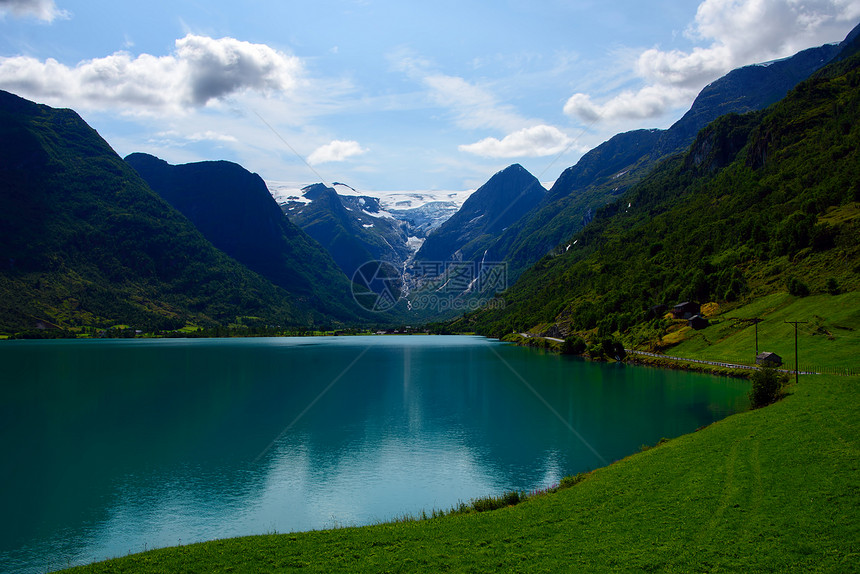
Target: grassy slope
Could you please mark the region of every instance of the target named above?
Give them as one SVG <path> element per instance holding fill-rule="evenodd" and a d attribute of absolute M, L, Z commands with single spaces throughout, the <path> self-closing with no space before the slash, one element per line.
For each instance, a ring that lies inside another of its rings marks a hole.
<path fill-rule="evenodd" d="M 860 546 L 860 475 L 857 471 L 860 454 L 860 378 L 806 376 L 784 401 L 760 410 L 743 413 L 598 470 L 576 486 L 499 511 L 412 522 L 296 534 L 240 538 L 153 551 L 71 570 L 75 572 L 272 572 L 302 568 L 306 571 L 489 571 L 555 572 L 564 570 L 804 572 L 857 572 Z"/>
<path fill-rule="evenodd" d="M 718 315 L 707 328 L 697 331 L 687 328 L 670 336 L 683 338 L 678 345 L 663 350 L 667 354 L 682 357 L 753 364 L 755 353 L 755 331 L 751 324 L 739 324 L 733 319 L 758 317 L 764 320 L 758 326 L 759 350 L 776 352 L 782 357 L 787 367 L 794 368 L 794 326 L 784 321 L 808 321 L 798 326 L 798 349 L 800 370 L 808 370 L 814 367 L 830 369 L 859 368 L 856 353 L 860 346 L 860 291 L 833 296 L 824 294 L 798 298 L 783 292 L 763 297 L 743 306 Z"/>

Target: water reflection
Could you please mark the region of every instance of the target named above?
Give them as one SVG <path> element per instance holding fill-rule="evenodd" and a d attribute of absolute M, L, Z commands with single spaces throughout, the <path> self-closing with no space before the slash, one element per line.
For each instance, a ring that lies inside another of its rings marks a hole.
<path fill-rule="evenodd" d="M 0 471 L 0 505 L 13 519 L 0 524 L 0 571 L 42 571 L 155 547 L 230 536 L 363 524 L 435 508 L 448 508 L 463 500 L 512 489 L 527 490 L 548 486 L 563 476 L 602 464 L 569 426 L 606 460 L 615 460 L 657 440 L 690 431 L 746 407 L 745 382 L 643 368 L 598 365 L 469 337 L 373 337 L 355 338 L 181 341 L 17 342 L 0 345 L 0 357 L 10 381 L 0 389 L 0 454 L 5 462 Z M 513 371 L 523 378 L 564 420 L 558 420 Z"/>

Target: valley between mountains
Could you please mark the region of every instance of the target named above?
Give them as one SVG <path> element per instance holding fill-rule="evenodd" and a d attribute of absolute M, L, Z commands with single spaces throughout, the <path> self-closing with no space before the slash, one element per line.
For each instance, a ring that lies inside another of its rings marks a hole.
<path fill-rule="evenodd" d="M 188 335 L 197 332 L 247 334 L 428 326 L 435 332 L 476 332 L 496 337 L 526 331 L 562 338 L 606 339 L 660 347 L 670 327 L 654 309 L 685 301 L 729 307 L 774 293 L 842 293 L 858 289 L 857 239 L 858 43 L 856 28 L 843 42 L 805 50 L 790 58 L 736 69 L 704 88 L 687 113 L 669 128 L 622 132 L 590 151 L 548 186 L 517 163 L 501 170 L 476 190 L 384 193 L 357 190 L 343 183 L 296 185 L 264 179 L 229 161 L 211 161 L 173 165 L 151 155 L 136 152 L 123 159 L 72 110 L 50 108 L 5 92 L 0 95 L 0 293 L 0 331 L 7 337 L 95 336 L 120 333 Z"/>

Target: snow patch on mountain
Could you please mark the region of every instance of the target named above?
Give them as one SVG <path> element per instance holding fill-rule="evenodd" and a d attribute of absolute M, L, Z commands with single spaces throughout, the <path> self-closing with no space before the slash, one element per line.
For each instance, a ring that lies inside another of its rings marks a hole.
<path fill-rule="evenodd" d="M 304 203 L 310 203 L 310 199 L 305 198 L 302 189 L 307 184 L 299 184 L 290 182 L 276 181 L 269 180 L 265 182 L 270 193 L 276 201 L 280 204 L 290 201 L 296 201 Z"/>
<path fill-rule="evenodd" d="M 341 183 L 335 183 L 330 186 L 341 196 L 348 197 L 369 197 L 376 198 L 383 210 L 407 210 L 421 207 L 429 203 L 441 202 L 456 205 L 458 209 L 475 190 L 474 189 L 457 191 L 453 190 L 384 191 L 364 190 L 357 190 L 348 185 Z M 302 190 L 306 187 L 306 183 L 287 182 L 267 179 L 266 183 L 272 196 L 281 204 L 289 200 L 308 202 L 304 197 Z"/>
<path fill-rule="evenodd" d="M 376 191 L 358 190 L 344 183 L 336 182 L 330 185 L 344 201 L 345 206 L 352 211 L 354 206 L 362 211 L 364 215 L 406 222 L 410 233 L 417 238 L 422 238 L 440 226 L 457 211 L 475 190 Z M 288 214 L 311 202 L 305 195 L 306 184 L 273 180 L 268 180 L 266 183 L 271 194 Z"/>
<path fill-rule="evenodd" d="M 409 236 L 407 241 L 407 245 L 413 253 L 418 251 L 423 244 L 426 239 L 422 237 L 420 238 L 416 236 Z"/>

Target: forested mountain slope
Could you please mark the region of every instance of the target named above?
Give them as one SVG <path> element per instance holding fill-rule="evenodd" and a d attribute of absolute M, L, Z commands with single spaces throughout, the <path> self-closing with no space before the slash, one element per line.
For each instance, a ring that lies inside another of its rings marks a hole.
<path fill-rule="evenodd" d="M 231 323 L 244 316 L 271 324 L 309 324 L 316 315 L 295 298 L 216 249 L 183 215 L 162 199 L 75 112 L 36 104 L 6 92 L 0 92 L 0 327 L 0 332 L 15 332 L 33 329 L 76 329 L 86 326 L 105 328 L 121 324 L 142 330 L 173 329 L 192 323 L 205 326 Z"/>
<path fill-rule="evenodd" d="M 649 322 L 649 309 L 658 304 L 673 305 L 684 300 L 728 302 L 783 290 L 802 295 L 808 292 L 834 292 L 860 289 L 860 93 L 860 55 L 830 65 L 796 87 L 786 98 L 764 111 L 723 116 L 702 130 L 687 153 L 662 162 L 648 177 L 611 204 L 597 212 L 593 222 L 527 271 L 504 296 L 504 309 L 472 313 L 457 327 L 495 336 L 554 322 L 561 333 L 594 330 L 601 335 L 629 333 L 632 327 Z M 659 319 L 652 319 L 651 326 L 659 331 Z"/>
<path fill-rule="evenodd" d="M 511 277 L 515 278 L 566 238 L 580 229 L 592 219 L 596 210 L 613 201 L 648 174 L 658 162 L 674 154 L 684 152 L 694 140 L 698 131 L 718 117 L 727 113 L 742 113 L 762 109 L 783 98 L 795 85 L 826 64 L 847 44 L 847 40 L 840 45 L 827 45 L 802 51 L 790 58 L 764 64 L 747 66 L 734 70 L 705 87 L 699 94 L 688 112 L 667 130 L 638 130 L 619 134 L 590 151 L 576 164 L 563 172 L 538 208 L 508 229 L 489 250 L 488 258 L 508 261 Z"/>
<path fill-rule="evenodd" d="M 306 308 L 348 321 L 355 321 L 364 310 L 357 307 L 351 295 L 349 281 L 323 247 L 287 219 L 259 176 L 251 173 L 238 164 L 225 161 L 212 161 L 173 165 L 148 154 L 136 153 L 124 158 L 144 179 L 151 188 L 188 218 L 212 244 L 247 267 L 289 292 Z"/>

